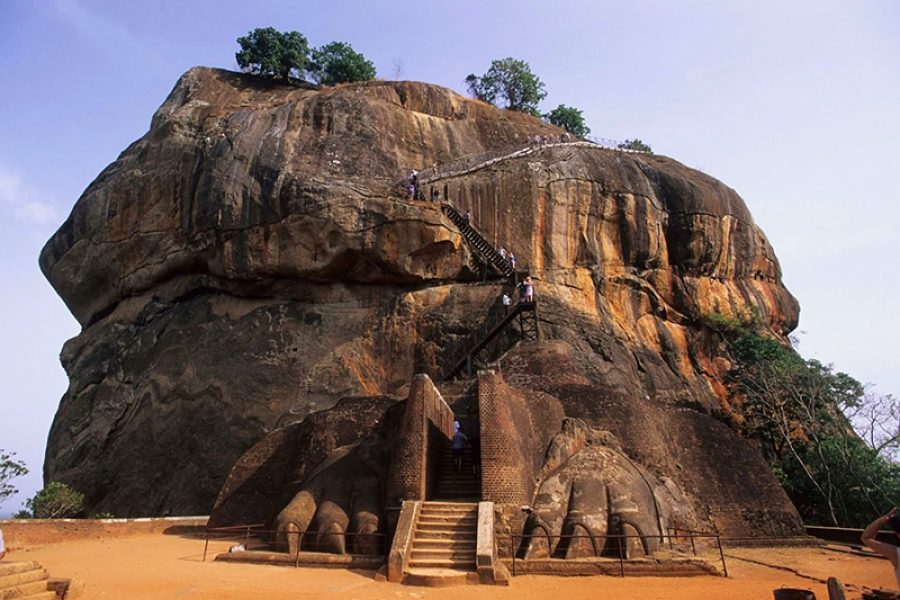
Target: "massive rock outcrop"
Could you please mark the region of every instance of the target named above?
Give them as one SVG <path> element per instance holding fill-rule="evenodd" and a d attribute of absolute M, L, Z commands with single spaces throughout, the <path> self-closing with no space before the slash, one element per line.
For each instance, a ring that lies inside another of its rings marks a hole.
<path fill-rule="evenodd" d="M 570 145 L 551 147 L 460 173 L 456 167 L 522 147 L 530 136 L 559 131 L 526 115 L 497 109 L 436 86 L 407 82 L 373 82 L 318 90 L 277 85 L 233 73 L 199 68 L 186 72 L 154 117 L 149 131 L 97 177 L 41 254 L 41 268 L 84 328 L 62 351 L 70 383 L 50 432 L 44 477 L 69 482 L 86 494 L 90 508 L 126 516 L 174 513 L 207 513 L 234 460 L 273 429 L 334 405 L 342 396 L 403 398 L 413 372 L 437 376 L 453 362 L 472 331 L 493 319 L 505 281 L 486 277 L 458 231 L 436 204 L 408 200 L 397 189 L 407 170 L 439 164 L 444 175 L 432 184 L 452 204 L 471 213 L 475 225 L 490 241 L 511 250 L 536 280 L 545 343 L 508 356 L 507 383 L 552 393 L 569 415 L 615 435 L 626 452 L 659 477 L 677 478 L 682 490 L 710 481 L 706 504 L 695 511 L 714 520 L 714 495 L 740 504 L 720 459 L 703 452 L 756 452 L 725 425 L 732 412 L 722 380 L 726 367 L 718 341 L 699 321 L 703 313 L 756 311 L 773 336 L 782 337 L 796 325 L 799 306 L 783 286 L 773 250 L 736 192 L 714 179 L 665 157 Z M 564 359 L 568 373 L 550 373 Z"/>

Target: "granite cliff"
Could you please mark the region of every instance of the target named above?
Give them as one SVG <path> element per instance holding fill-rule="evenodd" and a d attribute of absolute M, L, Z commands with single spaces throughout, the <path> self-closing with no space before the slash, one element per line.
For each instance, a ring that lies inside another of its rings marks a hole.
<path fill-rule="evenodd" d="M 491 321 L 506 282 L 488 274 L 436 203 L 408 200 L 397 188 L 409 168 L 427 169 L 421 178 L 461 211 L 470 210 L 474 224 L 493 244 L 510 249 L 536 282 L 544 341 L 521 347 L 506 356 L 506 383 L 552 395 L 563 413 L 616 435 L 616 446 L 649 471 L 673 480 L 690 495 L 699 520 L 716 522 L 716 513 L 736 504 L 749 522 L 768 505 L 793 528 L 796 514 L 751 446 L 724 424 L 740 417 L 728 403 L 723 378 L 728 367 L 718 338 L 701 323 L 702 314 L 757 312 L 771 335 L 782 338 L 797 325 L 799 306 L 783 285 L 775 253 L 738 195 L 723 183 L 666 157 L 571 145 L 552 146 L 475 169 L 459 169 L 524 146 L 529 136 L 560 131 L 530 116 L 497 109 L 436 86 L 410 82 L 373 82 L 320 89 L 280 86 L 225 71 L 195 68 L 183 76 L 153 118 L 149 132 L 125 150 L 86 190 L 63 225 L 42 250 L 40 267 L 84 329 L 64 346 L 61 359 L 71 381 L 50 431 L 44 478 L 69 482 L 86 494 L 91 509 L 123 516 L 208 513 L 233 463 L 265 435 L 318 411 L 318 420 L 343 397 L 373 397 L 379 406 L 404 398 L 414 372 L 438 377 L 457 357 L 473 331 Z M 751 482 L 721 463 L 734 453 Z M 321 446 L 342 437 L 325 427 Z"/>

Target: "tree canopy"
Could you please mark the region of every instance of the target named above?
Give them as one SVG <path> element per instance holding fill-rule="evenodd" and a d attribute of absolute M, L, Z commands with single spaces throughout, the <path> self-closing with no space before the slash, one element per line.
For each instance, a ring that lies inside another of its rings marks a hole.
<path fill-rule="evenodd" d="M 331 85 L 340 83 L 371 80 L 375 78 L 376 72 L 374 64 L 352 48 L 349 44 L 341 42 L 331 42 L 312 51 L 309 70 L 314 81 L 321 85 Z"/>
<path fill-rule="evenodd" d="M 532 72 L 529 64 L 525 61 L 508 57 L 503 59 L 494 60 L 486 73 L 480 77 L 473 74 L 468 75 L 465 80 L 473 96 L 480 100 L 494 104 L 500 101 L 505 101 L 506 108 L 539 116 L 538 103 L 546 97 L 547 93 L 543 82 Z"/>
<path fill-rule="evenodd" d="M 706 315 L 706 323 L 720 333 L 725 340 L 733 365 L 728 377 L 735 404 L 740 405 L 743 419 L 739 426 L 757 442 L 793 502 L 807 523 L 860 528 L 900 500 L 900 466 L 889 459 L 900 445 L 900 435 L 896 420 L 900 407 L 893 397 L 867 394 L 863 385 L 851 377 L 815 360 L 805 360 L 792 349 L 763 333 L 755 316 L 731 319 L 716 315 Z M 870 431 L 869 426 L 878 427 L 884 414 L 893 415 L 893 428 Z M 861 429 L 858 436 L 852 426 L 855 421 Z M 865 417 L 852 422 L 847 415 Z"/>
<path fill-rule="evenodd" d="M 564 129 L 568 132 L 578 137 L 583 137 L 590 133 L 590 129 L 586 124 L 581 110 L 561 104 L 557 107 L 543 116 L 548 122 L 556 126 Z"/>
<path fill-rule="evenodd" d="M 29 472 L 24 462 L 20 461 L 15 458 L 15 452 L 9 453 L 0 449 L 0 505 L 7 499 L 19 491 L 9 483 L 11 479 L 25 475 Z"/>
<path fill-rule="evenodd" d="M 643 142 L 640 139 L 636 138 L 626 140 L 618 145 L 618 148 L 622 149 L 633 150 L 652 154 L 653 152 L 652 148 L 647 144 Z"/>
<path fill-rule="evenodd" d="M 32 498 L 26 501 L 25 505 L 34 518 L 48 519 L 73 517 L 81 513 L 84 507 L 84 495 L 76 491 L 66 484 L 59 482 L 50 482 Z"/>
<path fill-rule="evenodd" d="M 243 71 L 267 77 L 280 78 L 286 80 L 295 72 L 300 78 L 307 66 L 309 51 L 307 39 L 297 31 L 280 32 L 271 27 L 254 29 L 246 36 L 238 37 L 237 42 L 242 48 L 235 55 L 237 63 Z"/>

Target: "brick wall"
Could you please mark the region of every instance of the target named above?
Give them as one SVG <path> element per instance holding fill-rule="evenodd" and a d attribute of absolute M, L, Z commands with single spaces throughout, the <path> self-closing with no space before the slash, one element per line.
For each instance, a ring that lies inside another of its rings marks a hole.
<path fill-rule="evenodd" d="M 399 428 L 396 445 L 393 450 L 386 488 L 386 507 L 399 506 L 403 500 L 425 500 L 428 492 L 429 472 L 433 471 L 434 460 L 429 461 L 429 454 L 433 458 L 440 450 L 438 442 L 442 436 L 451 439 L 453 432 L 453 413 L 427 375 L 417 374 L 413 379 Z"/>
<path fill-rule="evenodd" d="M 522 425 L 527 421 L 514 418 L 513 410 L 522 413 L 526 408 L 521 401 L 494 370 L 479 371 L 478 384 L 482 478 L 482 500 L 494 502 L 498 504 L 522 505 L 531 503 L 535 476 L 529 441 L 532 431 Z"/>

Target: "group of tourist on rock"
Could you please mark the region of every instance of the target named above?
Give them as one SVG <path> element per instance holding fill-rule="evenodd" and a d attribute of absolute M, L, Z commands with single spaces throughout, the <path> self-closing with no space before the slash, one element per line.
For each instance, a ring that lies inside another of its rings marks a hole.
<path fill-rule="evenodd" d="M 529 276 L 519 282 L 517 287 L 519 303 L 534 303 L 534 284 L 532 278 Z M 407 178 L 406 189 L 409 199 L 418 200 L 424 200 L 419 186 L 418 173 L 417 169 L 412 169 Z M 569 133 L 556 136 L 529 136 L 529 143 L 540 145 L 549 143 L 566 142 L 570 140 Z M 501 245 L 497 252 L 503 260 L 508 262 L 514 273 L 516 269 L 516 258 L 514 253 L 508 251 Z M 503 293 L 502 300 L 504 308 L 507 313 L 512 303 L 512 297 L 507 293 Z M 429 198 L 433 202 L 441 202 L 440 192 L 436 188 L 432 187 Z M 468 208 L 463 215 L 464 222 L 469 226 L 473 226 L 472 215 Z M 436 162 L 432 167 L 433 174 L 437 177 L 440 172 Z"/>
<path fill-rule="evenodd" d="M 551 144 L 568 143 L 576 140 L 576 138 L 567 132 L 556 135 L 532 135 L 527 138 L 530 146 L 540 147 Z"/>

